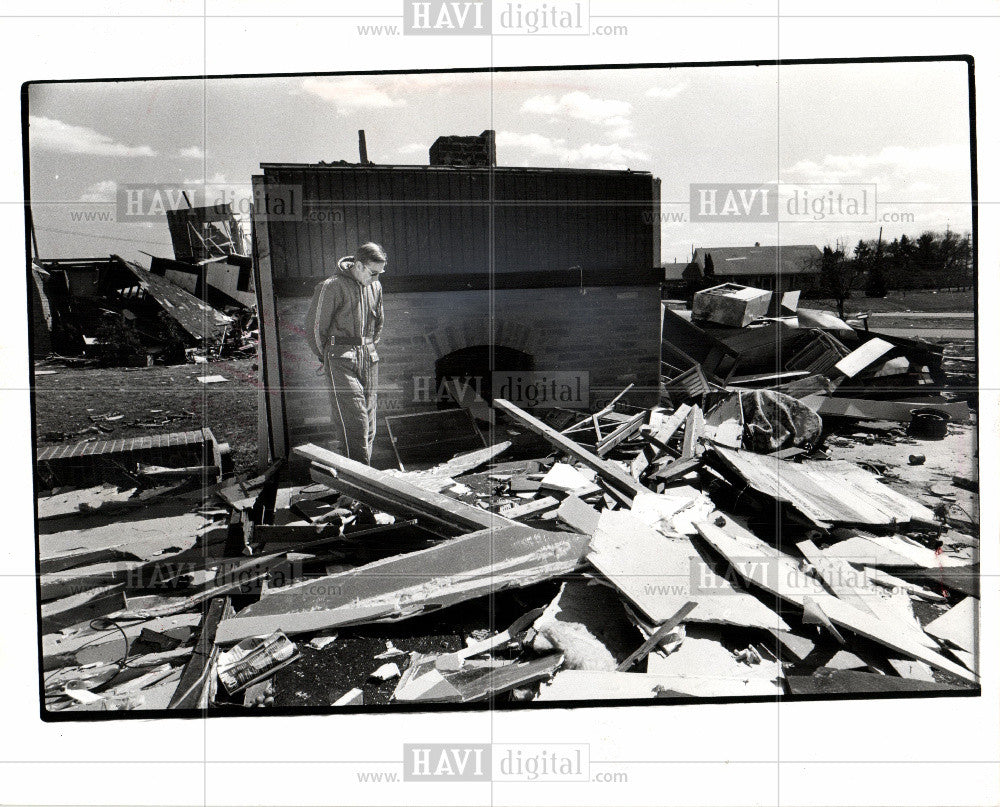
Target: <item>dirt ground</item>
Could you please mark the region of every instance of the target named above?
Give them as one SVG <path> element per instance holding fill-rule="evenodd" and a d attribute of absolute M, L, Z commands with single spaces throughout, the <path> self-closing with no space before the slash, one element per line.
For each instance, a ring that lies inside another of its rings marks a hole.
<path fill-rule="evenodd" d="M 257 373 L 255 359 L 140 368 L 82 369 L 46 366 L 48 373 L 35 376 L 35 433 L 39 445 L 72 442 L 88 439 L 114 439 L 209 427 L 218 441 L 230 444 L 237 474 L 255 468 L 257 463 Z M 197 376 L 223 375 L 228 381 L 210 384 L 199 383 Z"/>

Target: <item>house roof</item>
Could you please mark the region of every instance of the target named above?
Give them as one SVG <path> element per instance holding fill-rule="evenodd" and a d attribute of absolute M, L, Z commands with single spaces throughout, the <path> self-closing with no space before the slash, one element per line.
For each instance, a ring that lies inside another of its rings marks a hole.
<path fill-rule="evenodd" d="M 708 248 L 696 248 L 689 268 L 697 267 L 701 275 L 705 274 L 706 257 L 710 257 L 715 276 L 751 276 L 775 274 L 813 274 L 819 272 L 819 262 L 823 253 L 814 245 L 787 245 L 781 246 L 724 247 Z"/>
<path fill-rule="evenodd" d="M 227 326 L 234 321 L 231 317 L 207 305 L 195 296 L 164 278 L 154 274 L 135 263 L 113 256 L 111 258 L 119 261 L 121 266 L 133 274 L 145 292 L 154 298 L 168 315 L 175 319 L 184 330 L 196 339 L 210 340 L 222 337 Z"/>

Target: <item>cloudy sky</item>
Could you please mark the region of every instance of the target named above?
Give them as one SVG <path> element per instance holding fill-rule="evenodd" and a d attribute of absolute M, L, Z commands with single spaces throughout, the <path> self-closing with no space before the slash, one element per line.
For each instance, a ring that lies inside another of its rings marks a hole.
<path fill-rule="evenodd" d="M 961 62 L 884 64 L 721 67 L 480 74 L 230 79 L 36 85 L 29 91 L 31 196 L 39 246 L 43 257 L 172 255 L 165 222 L 139 224 L 114 221 L 116 185 L 149 182 L 196 187 L 208 182 L 245 197 L 260 162 L 309 162 L 357 159 L 357 129 L 366 129 L 370 160 L 380 163 L 427 164 L 427 149 L 438 135 L 497 131 L 499 165 L 648 170 L 663 180 L 662 261 L 688 261 L 692 246 L 813 243 L 819 246 L 876 237 L 881 223 L 887 238 L 947 227 L 966 232 L 971 226 L 967 65 Z M 686 221 L 690 184 L 706 182 L 875 183 L 883 222 L 824 222 L 709 224 Z"/>

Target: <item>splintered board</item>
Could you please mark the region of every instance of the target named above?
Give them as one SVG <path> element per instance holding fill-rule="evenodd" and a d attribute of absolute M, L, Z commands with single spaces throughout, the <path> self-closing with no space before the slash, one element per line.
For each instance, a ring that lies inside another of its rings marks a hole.
<path fill-rule="evenodd" d="M 443 542 L 431 548 L 380 560 L 339 573 L 287 586 L 244 608 L 235 617 L 223 621 L 215 638 L 218 643 L 233 643 L 252 636 L 266 636 L 278 629 L 288 634 L 306 633 L 375 621 L 404 619 L 510 588 L 524 587 L 573 572 L 583 566 L 590 537 L 573 533 L 538 530 L 520 524 L 510 523 L 497 529 L 485 529 Z"/>
<path fill-rule="evenodd" d="M 751 584 L 800 608 L 813 604 L 818 605 L 830 622 L 914 659 L 922 661 L 937 669 L 947 672 L 973 684 L 978 680 L 975 674 L 900 632 L 893 624 L 888 624 L 813 586 L 814 581 L 799 570 L 798 561 L 767 544 L 727 516 L 723 524 L 704 522 L 695 525 L 703 539 L 728 561 L 737 574 Z"/>
<path fill-rule="evenodd" d="M 713 451 L 727 472 L 738 475 L 756 490 L 779 501 L 789 503 L 818 526 L 825 528 L 834 523 L 865 524 L 888 526 L 913 521 L 935 524 L 934 512 L 879 482 L 875 476 L 850 462 L 837 461 L 793 463 L 747 451 L 735 451 L 715 445 Z"/>
<path fill-rule="evenodd" d="M 430 412 L 385 417 L 386 426 L 400 469 L 405 471 L 427 469 L 446 462 L 459 453 L 477 450 L 486 446 L 486 441 L 467 410 L 457 408 Z"/>

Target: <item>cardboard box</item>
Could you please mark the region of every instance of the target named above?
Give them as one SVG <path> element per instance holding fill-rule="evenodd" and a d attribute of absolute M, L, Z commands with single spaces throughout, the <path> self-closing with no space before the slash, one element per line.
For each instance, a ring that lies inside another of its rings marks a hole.
<path fill-rule="evenodd" d="M 705 320 L 723 325 L 742 327 L 767 314 L 772 294 L 768 291 L 731 283 L 727 283 L 697 292 L 693 299 L 692 320 Z"/>

